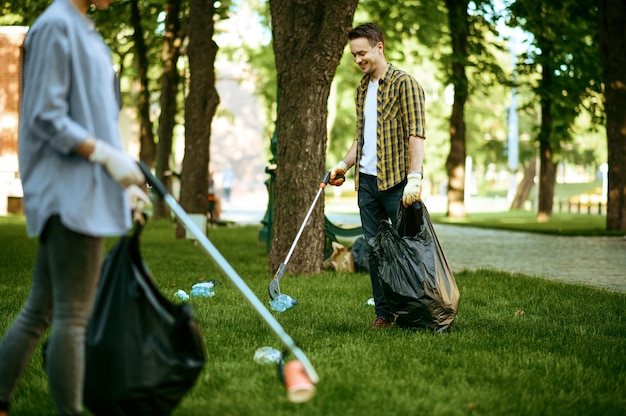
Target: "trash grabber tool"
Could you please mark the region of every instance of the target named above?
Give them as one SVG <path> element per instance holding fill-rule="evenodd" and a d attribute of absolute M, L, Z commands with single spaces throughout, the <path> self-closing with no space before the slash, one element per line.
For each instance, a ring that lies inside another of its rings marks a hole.
<path fill-rule="evenodd" d="M 285 259 L 280 265 L 272 280 L 269 284 L 268 289 L 269 296 L 273 300 L 280 295 L 280 291 L 279 284 L 285 271 L 287 264 L 291 257 L 301 235 L 305 227 L 320 196 L 323 192 L 330 179 L 330 171 L 327 171 L 319 185 L 319 188 L 311 205 L 297 234 Z M 337 178 L 341 178 L 344 175 L 337 175 Z"/>
<path fill-rule="evenodd" d="M 282 327 L 279 323 L 222 255 L 192 220 L 172 195 L 168 192 L 166 187 L 155 177 L 152 174 L 147 166 L 141 162 L 137 163 L 144 174 L 149 184 L 154 187 L 174 213 L 180 222 L 184 225 L 221 269 L 234 284 L 285 345 L 290 352 L 303 364 L 306 373 L 313 383 L 319 382 L 319 377 L 309 359 Z"/>

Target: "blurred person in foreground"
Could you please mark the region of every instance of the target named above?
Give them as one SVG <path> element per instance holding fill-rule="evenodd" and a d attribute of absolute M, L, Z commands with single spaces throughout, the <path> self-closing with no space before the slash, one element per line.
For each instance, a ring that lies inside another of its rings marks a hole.
<path fill-rule="evenodd" d="M 348 35 L 350 49 L 356 63 L 364 73 L 356 92 L 355 102 L 356 106 L 357 135 L 346 155 L 331 171 L 329 183 L 336 186 L 343 185 L 345 173 L 355 165 L 355 186 L 358 193 L 358 203 L 365 240 L 369 241 L 377 232 L 380 221 L 389 219 L 395 223 L 400 203 L 406 207 L 420 200 L 424 153 L 425 127 L 425 96 L 421 85 L 410 75 L 387 62 L 384 53 L 384 33 L 373 23 L 366 23 L 353 28 Z M 383 295 L 378 278 L 378 269 L 374 257 L 370 255 L 369 264 L 376 316 L 371 328 L 384 328 L 394 324 L 394 316 Z"/>
<path fill-rule="evenodd" d="M 137 186 L 145 183 L 144 176 L 134 160 L 122 150 L 118 124 L 120 105 L 119 91 L 110 52 L 87 15 L 88 7 L 105 8 L 114 0 L 55 0 L 34 23 L 26 36 L 23 49 L 23 86 L 19 132 L 19 159 L 28 235 L 39 239 L 31 290 L 25 305 L 2 339 L 0 346 L 0 416 L 6 415 L 18 382 L 36 346 L 46 329 L 53 325 L 48 346 L 46 370 L 50 389 L 59 415 L 82 415 L 85 354 L 85 334 L 101 269 L 104 237 L 124 235 L 132 226 L 132 209 L 142 201 L 148 203 L 147 195 Z"/>

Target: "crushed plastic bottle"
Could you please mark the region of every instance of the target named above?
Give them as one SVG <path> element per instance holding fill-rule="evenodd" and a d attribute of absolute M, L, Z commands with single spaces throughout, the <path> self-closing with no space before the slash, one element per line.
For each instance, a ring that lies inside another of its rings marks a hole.
<path fill-rule="evenodd" d="M 260 364 L 276 364 L 282 359 L 282 355 L 280 351 L 271 347 L 268 346 L 257 349 L 254 355 L 254 361 Z"/>
<path fill-rule="evenodd" d="M 278 312 L 283 312 L 288 309 L 298 304 L 297 300 L 296 300 L 285 294 L 280 294 L 274 299 L 270 302 L 271 309 Z"/>
<path fill-rule="evenodd" d="M 214 282 L 210 281 L 208 282 L 200 282 L 193 285 L 190 294 L 191 297 L 195 297 L 200 296 L 205 297 L 211 297 L 215 295 L 213 288 L 215 286 Z"/>
<path fill-rule="evenodd" d="M 373 296 L 363 303 L 363 306 L 375 306 L 375 302 Z"/>
<path fill-rule="evenodd" d="M 185 301 L 189 299 L 189 296 L 184 290 L 180 289 L 174 294 L 182 300 Z"/>

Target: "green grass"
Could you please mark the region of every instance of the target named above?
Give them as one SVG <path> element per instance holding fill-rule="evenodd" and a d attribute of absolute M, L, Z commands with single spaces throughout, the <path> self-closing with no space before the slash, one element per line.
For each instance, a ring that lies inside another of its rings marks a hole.
<path fill-rule="evenodd" d="M 301 302 L 284 313 L 271 312 L 311 359 L 320 377 L 315 398 L 303 404 L 290 404 L 273 367 L 253 362 L 254 351 L 262 346 L 284 347 L 232 283 L 217 268 L 201 247 L 186 240 L 175 240 L 172 223 L 153 221 L 145 229 L 142 241 L 142 254 L 163 293 L 175 301 L 174 292 L 180 288 L 187 290 L 199 279 L 221 281 L 214 298 L 190 300 L 202 329 L 209 358 L 201 376 L 174 413 L 178 416 L 225 415 L 537 415 L 623 415 L 626 408 L 626 294 L 577 285 L 571 285 L 496 271 L 463 272 L 455 275 L 462 298 L 454 330 L 443 334 L 399 329 L 370 331 L 374 308 L 363 306 L 371 292 L 368 275 L 328 272 L 313 276 L 285 275 L 280 289 Z M 0 334 L 4 332 L 21 307 L 28 293 L 36 241 L 26 239 L 22 217 L 0 217 Z M 261 300 L 267 302 L 267 286 L 272 277 L 263 245 L 257 242 L 258 226 L 211 228 L 209 237 Z M 18 387 L 13 404 L 14 415 L 51 415 L 53 406 L 41 364 L 41 351 L 38 347 Z M 116 241 L 106 240 L 109 247 Z"/>

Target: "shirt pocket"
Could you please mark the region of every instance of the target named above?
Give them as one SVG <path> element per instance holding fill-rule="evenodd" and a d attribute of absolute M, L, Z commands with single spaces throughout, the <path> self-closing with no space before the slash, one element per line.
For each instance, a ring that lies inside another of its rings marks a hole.
<path fill-rule="evenodd" d="M 382 105 L 382 121 L 394 120 L 398 118 L 399 114 L 399 106 L 398 102 L 399 98 L 397 94 L 384 93 L 382 99 L 381 105 Z"/>

